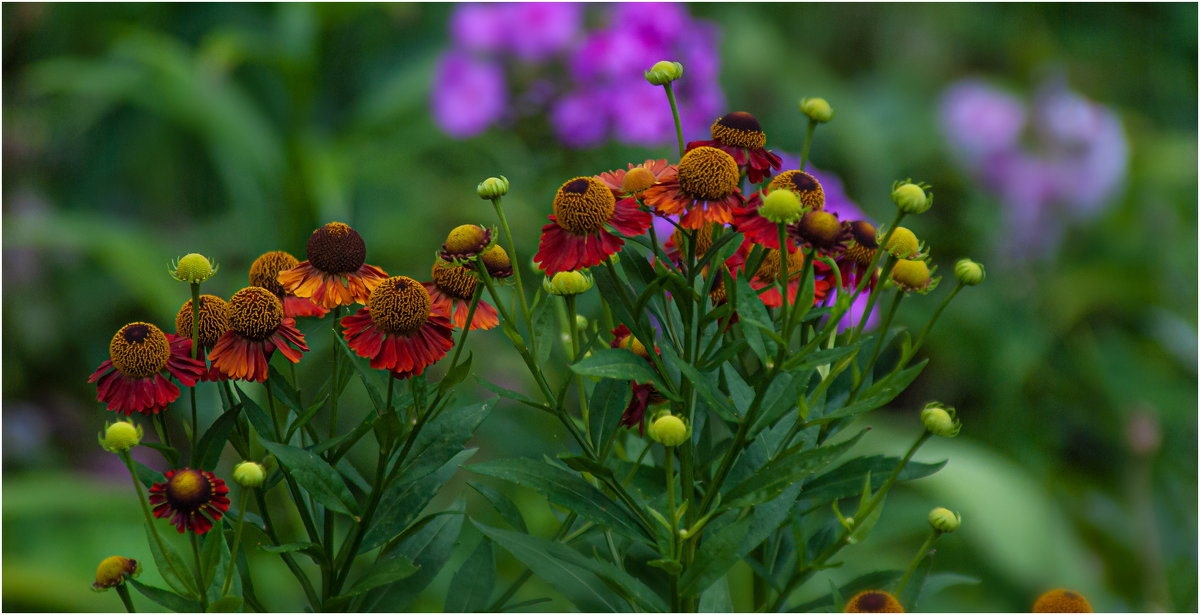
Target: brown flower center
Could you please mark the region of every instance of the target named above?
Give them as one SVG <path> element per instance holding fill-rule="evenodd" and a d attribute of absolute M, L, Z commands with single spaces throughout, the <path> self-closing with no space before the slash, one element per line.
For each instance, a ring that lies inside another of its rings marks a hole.
<path fill-rule="evenodd" d="M 357 271 L 365 262 L 365 244 L 361 236 L 348 225 L 338 222 L 333 222 L 323 226 L 312 233 L 307 244 L 307 254 L 309 262 L 314 268 L 326 273 L 344 274 Z"/>
<path fill-rule="evenodd" d="M 780 251 L 775 249 L 767 249 L 764 253 L 764 257 L 755 275 L 756 280 L 767 283 L 782 279 L 782 273 L 780 255 Z M 803 253 L 799 250 L 788 253 L 788 279 L 794 278 L 800 275 L 804 262 Z"/>
<path fill-rule="evenodd" d="M 431 299 L 424 287 L 413 279 L 405 276 L 394 276 L 380 283 L 371 293 L 367 305 L 371 318 L 376 326 L 388 334 L 409 335 L 419 330 L 428 320 L 430 315 Z"/>
<path fill-rule="evenodd" d="M 765 144 L 765 136 L 757 119 L 751 114 L 744 112 L 732 112 L 718 119 L 711 127 L 711 134 L 713 139 L 725 145 L 750 149 L 762 149 Z"/>
<path fill-rule="evenodd" d="M 769 184 L 768 191 L 779 189 L 787 189 L 793 191 L 797 196 L 806 210 L 823 210 L 825 199 L 823 189 L 815 177 L 803 171 L 791 170 L 777 175 Z"/>
<path fill-rule="evenodd" d="M 228 328 L 227 302 L 215 295 L 201 295 L 199 306 L 199 345 L 205 348 L 212 348 L 220 337 Z M 176 335 L 191 339 L 193 326 L 193 310 L 192 301 L 188 300 L 181 308 L 176 317 Z"/>
<path fill-rule="evenodd" d="M 273 251 L 262 254 L 252 264 L 249 271 L 249 285 L 265 288 L 281 298 L 285 295 L 285 291 L 277 278 L 279 273 L 297 266 L 299 262 L 297 258 L 285 251 Z"/>
<path fill-rule="evenodd" d="M 553 207 L 557 225 L 575 235 L 586 235 L 600 230 L 613 213 L 615 208 L 615 199 L 611 191 L 601 182 L 591 177 L 578 177 L 563 184 L 558 191 L 553 202 Z"/>
<path fill-rule="evenodd" d="M 247 338 L 254 340 L 264 340 L 274 333 L 282 322 L 284 314 L 281 302 L 276 295 L 263 287 L 253 286 L 244 288 L 233 295 L 227 306 L 228 322 L 229 329 Z"/>
<path fill-rule="evenodd" d="M 877 232 L 875 228 L 871 223 L 864 220 L 850 222 L 849 227 L 851 232 L 851 236 L 857 244 L 869 249 L 874 249 L 878 247 L 877 236 Z"/>
<path fill-rule="evenodd" d="M 869 248 L 857 243 L 848 247 L 845 252 L 845 255 L 860 266 L 864 267 L 868 267 L 874 258 L 876 252 L 876 248 Z"/>
<path fill-rule="evenodd" d="M 471 269 L 465 266 L 456 266 L 439 259 L 434 265 L 432 271 L 432 279 L 439 290 L 455 298 L 467 300 L 471 299 L 474 294 L 477 281 Z"/>
<path fill-rule="evenodd" d="M 688 151 L 680 161 L 677 177 L 682 189 L 689 194 L 703 200 L 719 200 L 725 198 L 736 190 L 739 178 L 738 168 L 733 158 L 725 152 L 713 147 L 701 146 Z"/>
<path fill-rule="evenodd" d="M 171 508 L 184 513 L 195 513 L 211 500 L 213 489 L 213 484 L 205 474 L 195 469 L 186 468 L 176 472 L 168 479 L 165 489 L 166 499 Z"/>
<path fill-rule="evenodd" d="M 125 326 L 116 333 L 110 342 L 110 357 L 115 367 L 123 374 L 132 378 L 143 378 L 159 372 L 165 367 L 170 357 L 170 345 L 164 333 L 154 325 L 142 322 L 135 322 Z"/>

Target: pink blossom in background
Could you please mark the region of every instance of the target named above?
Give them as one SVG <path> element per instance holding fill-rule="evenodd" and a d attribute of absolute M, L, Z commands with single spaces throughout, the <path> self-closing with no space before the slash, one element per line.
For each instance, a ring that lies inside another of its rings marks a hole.
<path fill-rule="evenodd" d="M 502 70 L 498 65 L 476 59 L 464 53 L 452 52 L 442 57 L 437 70 L 437 79 L 431 93 L 431 103 L 435 119 L 444 131 L 451 136 L 462 138 L 480 133 L 503 114 L 507 103 L 507 89 Z"/>

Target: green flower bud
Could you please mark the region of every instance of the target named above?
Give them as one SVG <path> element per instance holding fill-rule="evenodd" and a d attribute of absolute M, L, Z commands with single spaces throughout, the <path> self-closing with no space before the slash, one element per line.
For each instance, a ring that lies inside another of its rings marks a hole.
<path fill-rule="evenodd" d="M 664 414 L 653 421 L 647 431 L 653 440 L 669 447 L 678 446 L 684 443 L 690 437 L 690 429 L 681 418 L 670 414 Z"/>
<path fill-rule="evenodd" d="M 577 331 L 582 332 L 586 331 L 588 324 L 589 324 L 587 318 L 582 315 L 577 314 L 575 320 L 575 324 Z"/>
<path fill-rule="evenodd" d="M 119 421 L 106 426 L 106 432 L 98 439 L 103 449 L 116 453 L 127 451 L 139 444 L 143 436 L 142 428 L 129 421 Z"/>
<path fill-rule="evenodd" d="M 814 97 L 810 98 L 806 97 L 799 101 L 799 109 L 814 122 L 822 123 L 830 121 L 833 116 L 833 111 L 830 105 L 824 98 Z"/>
<path fill-rule="evenodd" d="M 758 211 L 761 216 L 774 223 L 792 223 L 799 219 L 803 213 L 804 209 L 799 199 L 793 191 L 784 189 L 779 189 L 769 192 L 765 197 Z"/>
<path fill-rule="evenodd" d="M 916 184 L 907 181 L 902 182 L 897 181 L 893 186 L 891 197 L 900 210 L 907 214 L 919 214 L 928 210 L 932 204 L 932 194 L 927 195 L 926 190 L 928 186 Z"/>
<path fill-rule="evenodd" d="M 262 485 L 266 477 L 266 469 L 261 465 L 252 461 L 243 461 L 235 466 L 233 472 L 233 480 L 245 488 L 254 488 Z"/>
<path fill-rule="evenodd" d="M 488 200 L 498 198 L 505 195 L 508 191 L 510 186 L 509 181 L 503 176 L 498 177 L 490 177 L 477 185 L 477 194 L 481 199 Z"/>
<path fill-rule="evenodd" d="M 947 407 L 938 402 L 930 402 L 922 409 L 920 417 L 924 426 L 931 434 L 944 437 L 952 438 L 959 434 L 961 423 L 955 418 L 955 408 Z"/>
<path fill-rule="evenodd" d="M 943 533 L 949 533 L 954 531 L 961 525 L 961 515 L 942 507 L 932 509 L 928 516 L 928 520 L 931 526 L 937 531 Z"/>
<path fill-rule="evenodd" d="M 169 272 L 172 277 L 179 281 L 191 283 L 201 283 L 212 277 L 217 272 L 218 266 L 214 263 L 199 253 L 190 253 L 179 259 L 171 265 Z"/>
<path fill-rule="evenodd" d="M 578 295 L 592 288 L 594 281 L 591 275 L 585 270 L 577 271 L 562 271 L 557 273 L 552 277 L 543 277 L 543 290 L 550 294 L 558 296 L 573 295 Z"/>
<path fill-rule="evenodd" d="M 981 283 L 986 277 L 984 266 L 970 259 L 965 258 L 958 261 L 955 266 L 955 275 L 959 282 L 965 285 L 973 286 Z"/>
<path fill-rule="evenodd" d="M 679 62 L 661 61 L 653 65 L 650 70 L 644 72 L 644 76 L 650 84 L 655 85 L 662 86 L 681 78 L 683 70 L 682 66 Z"/>

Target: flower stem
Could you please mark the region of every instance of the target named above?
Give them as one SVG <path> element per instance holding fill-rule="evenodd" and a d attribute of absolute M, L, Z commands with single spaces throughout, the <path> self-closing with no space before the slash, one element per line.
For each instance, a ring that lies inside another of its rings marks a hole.
<path fill-rule="evenodd" d="M 898 584 L 895 590 L 894 594 L 898 596 L 900 595 L 918 566 L 928 554 L 930 549 L 940 534 L 935 528 L 931 533 L 919 549 L 916 555 Z"/>
<path fill-rule="evenodd" d="M 805 141 L 803 146 L 800 167 L 801 172 L 805 168 L 814 131 L 817 124 L 815 120 L 810 119 L 807 128 Z"/>
<path fill-rule="evenodd" d="M 195 568 L 194 573 L 200 599 L 202 611 L 206 611 L 208 606 L 207 593 L 207 589 L 204 585 L 202 567 L 199 552 L 200 551 L 196 532 L 192 531 L 189 534 Z M 210 539 L 221 539 L 216 537 L 210 537 Z"/>
<path fill-rule="evenodd" d="M 567 325 L 571 346 L 571 362 L 573 363 L 578 360 L 580 353 L 580 346 L 576 324 L 577 316 L 576 295 L 564 295 L 563 298 L 568 312 Z M 573 376 L 577 383 L 581 415 L 585 430 L 588 430 L 589 422 L 589 411 L 582 374 L 574 373 Z"/>
<path fill-rule="evenodd" d="M 200 285 L 197 281 L 190 284 L 192 313 L 192 327 L 191 338 L 192 342 L 191 353 L 191 359 L 197 359 L 199 354 L 199 331 Z M 195 387 L 193 386 L 190 393 L 191 405 L 191 427 L 189 457 L 194 461 L 196 447 L 199 437 L 197 433 L 198 429 L 197 410 Z"/>
<path fill-rule="evenodd" d="M 131 597 L 125 583 L 120 583 L 114 587 L 123 603 L 127 612 L 132 613 L 136 612 L 132 602 Z"/>
<path fill-rule="evenodd" d="M 153 522 L 153 518 L 148 505 L 148 501 L 140 481 L 137 476 L 130 453 L 127 451 L 120 451 L 119 455 L 129 471 L 137 492 L 139 501 L 149 530 L 168 565 L 179 579 L 186 579 L 175 566 L 174 562 L 166 556 L 167 550 Z"/>
<path fill-rule="evenodd" d="M 284 562 L 292 573 L 297 579 L 308 600 L 311 607 L 315 611 L 319 604 L 319 599 L 311 582 L 296 562 L 292 553 L 286 552 L 280 554 Z M 281 544 L 264 497 L 261 490 L 256 490 L 255 495 L 259 512 L 264 522 L 264 531 L 274 547 Z"/>
<path fill-rule="evenodd" d="M 850 299 L 850 303 L 853 303 L 866 281 L 873 277 L 876 267 L 882 255 L 887 254 L 887 245 L 905 215 L 904 211 L 898 211 L 874 256 L 869 266 Z M 868 296 L 868 302 L 863 314 L 848 341 L 851 343 L 857 340 L 861 334 L 870 315 L 882 286 L 882 279 L 871 290 Z M 883 275 L 886 275 L 886 256 Z"/>
<path fill-rule="evenodd" d="M 680 157 L 684 156 L 685 150 L 685 145 L 681 123 L 676 101 L 671 82 L 667 82 L 663 86 L 670 104 L 677 135 L 678 145 Z"/>
<path fill-rule="evenodd" d="M 330 394 L 331 408 L 329 423 L 329 437 L 332 438 L 336 436 L 337 430 L 337 419 L 339 390 L 340 354 L 339 343 L 337 339 L 338 334 L 337 327 L 341 314 L 342 306 L 338 305 L 333 312 L 333 325 L 331 329 L 334 336 L 332 348 L 333 354 L 331 388 Z"/>
<path fill-rule="evenodd" d="M 963 282 L 959 282 L 948 296 L 944 299 L 920 333 L 916 341 L 909 352 L 902 359 L 901 365 L 906 364 L 923 344 L 932 327 L 949 303 L 964 286 Z"/>
<path fill-rule="evenodd" d="M 665 448 L 664 471 L 666 480 L 668 521 L 670 525 L 669 531 L 670 535 L 670 553 L 667 559 L 675 559 L 678 555 L 679 546 L 675 499 L 674 478 L 674 463 L 675 447 L 669 445 Z M 670 606 L 672 612 L 680 612 L 680 599 L 677 575 L 671 574 L 670 579 Z"/>
<path fill-rule="evenodd" d="M 247 496 L 246 489 L 243 487 L 239 511 L 239 516 L 235 531 L 234 539 L 230 553 L 230 560 L 222 588 L 221 595 L 223 597 L 228 595 L 231 588 L 237 555 L 240 544 L 244 523 L 246 510 L 249 498 Z"/>
<path fill-rule="evenodd" d="M 503 210 L 500 197 L 494 197 L 492 202 L 506 237 L 510 259 L 513 264 L 513 273 L 516 284 L 516 291 L 519 296 L 520 303 L 526 326 L 532 338 L 531 312 L 528 306 L 523 284 L 521 278 L 521 265 L 510 228 Z M 531 340 L 530 345 L 536 357 L 536 347 L 532 346 L 535 343 Z"/>
<path fill-rule="evenodd" d="M 882 348 L 890 325 L 906 292 L 898 288 L 892 302 L 881 324 L 880 332 L 876 339 L 876 343 L 870 356 L 864 367 L 861 375 L 857 377 L 846 404 L 852 403 L 856 399 L 860 389 L 866 378 L 871 372 Z"/>

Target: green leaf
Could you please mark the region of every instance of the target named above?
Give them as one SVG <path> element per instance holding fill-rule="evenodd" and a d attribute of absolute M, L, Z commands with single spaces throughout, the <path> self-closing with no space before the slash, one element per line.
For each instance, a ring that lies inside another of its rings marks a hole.
<path fill-rule="evenodd" d="M 263 551 L 271 553 L 287 553 L 312 549 L 320 549 L 320 545 L 309 542 L 294 542 L 280 545 L 267 545 L 261 544 L 257 547 Z"/>
<path fill-rule="evenodd" d="M 878 408 L 888 403 L 906 389 L 911 382 L 917 377 L 930 360 L 926 359 L 918 364 L 897 373 L 891 374 L 867 388 L 859 400 L 830 413 L 809 421 L 813 424 L 822 424 L 835 420 L 849 418 Z"/>
<path fill-rule="evenodd" d="M 861 347 L 864 340 L 860 340 L 847 345 L 813 351 L 808 353 L 794 355 L 784 362 L 783 367 L 786 371 L 802 372 L 813 369 L 821 365 L 832 363 L 847 356 L 854 354 Z"/>
<path fill-rule="evenodd" d="M 736 508 L 755 505 L 768 501 L 779 495 L 785 488 L 793 483 L 807 478 L 830 463 L 853 446 L 866 431 L 865 428 L 852 438 L 839 443 L 805 451 L 802 443 L 792 447 L 773 459 L 749 477 L 728 491 L 724 496 L 723 508 Z"/>
<path fill-rule="evenodd" d="M 231 595 L 220 598 L 209 605 L 206 612 L 213 613 L 223 613 L 238 612 L 241 608 L 243 600 L 240 596 L 235 596 Z"/>
<path fill-rule="evenodd" d="M 242 407 L 248 420 L 262 438 L 273 442 L 278 441 L 279 437 L 275 430 L 274 424 L 272 420 L 263 410 L 263 409 L 238 387 L 236 383 L 232 385 L 241 401 Z"/>
<path fill-rule="evenodd" d="M 713 584 L 701 592 L 698 605 L 699 612 L 706 613 L 730 613 L 735 612 L 732 602 L 729 585 L 727 577 L 720 577 Z"/>
<path fill-rule="evenodd" d="M 589 473 L 598 478 L 615 480 L 615 477 L 611 469 L 598 462 L 586 457 L 575 455 L 565 455 L 560 455 L 559 459 L 570 468 L 581 473 Z"/>
<path fill-rule="evenodd" d="M 716 375 L 708 376 L 701 374 L 695 367 L 684 361 L 677 355 L 672 347 L 668 344 L 662 346 L 663 358 L 679 368 L 683 379 L 691 382 L 699 396 L 725 420 L 730 421 L 737 421 L 737 414 L 733 405 L 728 398 L 715 387 Z"/>
<path fill-rule="evenodd" d="M 454 386 L 465 380 L 466 376 L 469 375 L 473 357 L 473 352 L 469 352 L 465 360 L 460 362 L 447 372 L 438 385 L 440 389 L 444 390 Z"/>
<path fill-rule="evenodd" d="M 451 581 L 445 601 L 443 611 L 449 613 L 485 612 L 489 605 L 495 582 L 495 565 L 492 541 L 485 536 L 476 548 L 454 575 Z"/>
<path fill-rule="evenodd" d="M 380 588 L 368 594 L 365 611 L 398 612 L 405 611 L 408 605 L 436 576 L 450 558 L 463 524 L 463 504 L 461 500 L 451 506 L 451 513 L 435 517 L 422 528 L 400 542 L 398 546 L 379 561 L 385 561 L 399 557 L 405 558 L 418 567 L 418 571 L 397 583 Z"/>
<path fill-rule="evenodd" d="M 749 386 L 739 374 L 732 364 L 726 364 L 721 366 L 722 371 L 728 388 L 730 392 L 731 399 L 736 409 L 739 420 L 748 410 L 753 400 L 755 394 L 753 388 Z"/>
<path fill-rule="evenodd" d="M 553 341 L 557 338 L 560 331 L 554 320 L 556 315 L 552 307 L 553 297 L 547 296 L 532 311 L 531 315 L 533 331 L 533 340 L 537 347 L 536 360 L 539 365 L 545 365 L 549 358 L 553 345 Z M 574 322 L 569 324 L 574 327 Z"/>
<path fill-rule="evenodd" d="M 325 461 L 310 451 L 264 439 L 261 444 L 276 457 L 282 468 L 286 468 L 303 489 L 309 493 L 315 501 L 323 505 L 329 510 L 351 516 L 356 516 L 353 511 L 357 508 L 357 504 L 339 473 Z"/>
<path fill-rule="evenodd" d="M 679 583 L 680 595 L 687 596 L 696 594 L 706 589 L 727 572 L 739 559 L 738 551 L 752 523 L 752 518 L 748 517 L 727 525 L 711 533 L 706 532 L 691 566 L 684 571 Z"/>
<path fill-rule="evenodd" d="M 491 503 L 505 521 L 513 528 L 523 533 L 528 533 L 528 529 L 518 508 L 506 495 L 489 485 L 472 482 L 466 483 Z"/>
<path fill-rule="evenodd" d="M 858 495 L 861 489 L 863 477 L 869 474 L 871 478 L 871 489 L 876 490 L 882 487 L 887 478 L 899 462 L 899 457 L 873 456 L 855 458 L 831 470 L 815 476 L 805 483 L 803 492 L 797 502 L 797 506 L 805 513 L 824 507 L 833 501 Z M 934 474 L 945 466 L 947 462 L 929 463 L 909 461 L 897 477 L 898 481 L 914 480 Z"/>
<path fill-rule="evenodd" d="M 404 531 L 414 521 L 442 487 L 457 471 L 460 465 L 474 455 L 477 449 L 465 449 L 460 451 L 434 472 L 427 473 L 418 480 L 393 483 L 387 487 L 382 495 L 371 526 L 366 533 L 357 553 L 365 553 L 391 540 Z"/>
<path fill-rule="evenodd" d="M 145 525 L 147 539 L 156 567 L 163 578 L 174 590 L 180 594 L 198 598 L 199 594 L 195 586 L 193 577 L 189 573 L 190 569 L 179 554 L 170 544 L 164 541 L 161 545 L 153 534 L 149 525 Z M 181 578 L 176 572 L 185 575 Z"/>
<path fill-rule="evenodd" d="M 222 547 L 225 543 L 222 527 L 223 522 L 202 537 L 203 544 L 201 548 L 202 583 L 206 589 L 211 585 L 222 555 Z"/>
<path fill-rule="evenodd" d="M 280 401 L 297 415 L 303 414 L 305 408 L 301 402 L 301 397 L 300 392 L 296 389 L 287 381 L 286 377 L 273 366 L 269 364 L 269 376 L 267 382 L 268 387 L 276 399 Z"/>
<path fill-rule="evenodd" d="M 358 595 L 380 586 L 388 584 L 408 577 L 415 573 L 418 569 L 411 561 L 406 558 L 400 556 L 380 562 L 376 562 L 372 565 L 367 574 L 361 577 L 341 597 L 350 597 Z"/>
<path fill-rule="evenodd" d="M 981 583 L 980 579 L 972 576 L 948 572 L 927 575 L 918 598 L 918 602 L 923 601 L 950 587 L 961 585 L 972 585 Z"/>
<path fill-rule="evenodd" d="M 214 470 L 228 440 L 228 436 L 235 426 L 237 422 L 240 406 L 235 406 L 218 417 L 199 440 L 196 453 L 193 455 L 191 463 L 201 469 Z"/>
<path fill-rule="evenodd" d="M 549 408 L 543 403 L 535 400 L 519 392 L 507 389 L 483 379 L 475 375 L 474 377 L 477 382 L 490 391 L 504 398 L 513 400 L 543 411 L 549 411 Z"/>
<path fill-rule="evenodd" d="M 157 442 L 152 442 L 144 441 L 140 444 L 160 453 L 168 463 L 168 467 L 176 468 L 181 466 L 180 461 L 180 453 L 176 449 Z"/>
<path fill-rule="evenodd" d="M 148 467 L 137 460 L 133 460 L 133 464 L 139 481 L 147 488 L 151 487 L 155 483 L 164 482 L 165 478 L 163 473 Z"/>
<path fill-rule="evenodd" d="M 772 322 L 762 301 L 749 284 L 747 276 L 742 276 L 736 279 L 736 301 L 739 317 L 739 321 L 736 325 L 746 340 L 748 345 L 761 362 L 765 362 L 769 353 L 773 353 L 774 349 L 767 346 L 759 329 L 748 321 L 756 321 L 762 323 Z"/>
<path fill-rule="evenodd" d="M 631 388 L 629 382 L 605 378 L 599 381 L 593 389 L 589 407 L 590 411 L 590 434 L 596 450 L 603 450 L 610 437 L 617 429 L 627 403 Z"/>
<path fill-rule="evenodd" d="M 358 356 L 357 353 L 350 349 L 347 342 L 342 335 L 335 335 L 340 350 L 345 357 L 344 361 L 352 366 L 365 387 L 377 413 L 381 413 L 384 411 L 385 401 L 377 387 L 368 376 L 367 370 L 363 368 L 363 358 Z"/>
<path fill-rule="evenodd" d="M 764 410 L 749 432 L 752 436 L 773 425 L 789 412 L 797 409 L 799 396 L 806 390 L 809 379 L 808 375 L 792 374 L 779 374 L 770 384 L 766 391 L 763 406 Z"/>
<path fill-rule="evenodd" d="M 920 595 L 926 579 L 932 567 L 933 559 L 927 551 L 923 559 L 916 567 L 904 588 L 896 597 L 907 612 L 916 612 Z"/>
<path fill-rule="evenodd" d="M 589 356 L 570 366 L 571 370 L 582 375 L 623 380 L 631 380 L 643 384 L 653 384 L 658 391 L 668 397 L 671 396 L 665 385 L 658 376 L 648 361 L 625 349 L 613 348 L 603 348 L 595 351 Z"/>
<path fill-rule="evenodd" d="M 473 403 L 446 411 L 427 423 L 419 433 L 415 434 L 416 439 L 409 454 L 411 460 L 404 465 L 399 482 L 404 483 L 415 481 L 440 468 L 449 460 L 462 452 L 464 446 L 495 406 L 497 399 L 493 397 L 481 402 Z"/>
<path fill-rule="evenodd" d="M 202 612 L 201 603 L 184 597 L 172 592 L 148 585 L 131 578 L 126 581 L 147 598 L 156 603 L 173 611 L 181 613 L 187 613 Z"/>
<path fill-rule="evenodd" d="M 545 462 L 522 458 L 498 460 L 471 465 L 466 468 L 475 473 L 497 477 L 519 485 L 527 486 L 544 495 L 553 503 L 575 512 L 580 516 L 629 537 L 643 541 L 645 537 L 637 524 L 623 506 L 613 500 L 582 478 L 568 471 Z"/>

